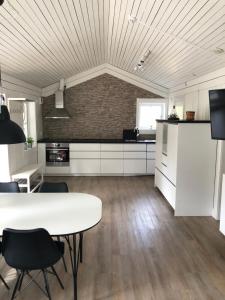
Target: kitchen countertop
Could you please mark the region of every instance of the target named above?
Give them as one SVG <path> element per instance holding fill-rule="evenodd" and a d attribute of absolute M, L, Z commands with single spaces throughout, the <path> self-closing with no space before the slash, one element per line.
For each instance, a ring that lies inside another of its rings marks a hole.
<path fill-rule="evenodd" d="M 172 120 L 164 119 L 166 120 L 161 119 L 157 120 L 156 121 L 160 123 L 166 122 L 164 123 L 174 123 L 172 124 L 176 123 L 174 124 L 185 123 L 192 124 L 197 123 L 195 124 L 204 123 L 210 123 L 210 120 L 195 120 L 191 121 L 185 120 Z"/>
<path fill-rule="evenodd" d="M 110 143 L 125 143 L 132 144 L 130 143 L 136 144 L 138 143 L 155 144 L 156 141 L 154 140 L 146 140 L 128 141 L 121 139 L 65 139 L 61 138 L 53 139 L 44 138 L 37 141 L 39 143 Z"/>

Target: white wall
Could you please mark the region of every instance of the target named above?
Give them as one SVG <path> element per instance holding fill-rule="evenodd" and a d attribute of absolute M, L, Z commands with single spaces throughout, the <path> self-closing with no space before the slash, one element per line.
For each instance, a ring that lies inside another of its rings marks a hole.
<path fill-rule="evenodd" d="M 196 119 L 202 119 L 209 120 L 209 104 L 208 91 L 212 89 L 225 88 L 225 67 L 219 70 L 185 83 L 170 90 L 169 103 L 169 109 L 171 109 L 172 105 L 176 105 L 176 104 L 184 106 L 184 111 L 191 110 L 196 111 Z"/>
<path fill-rule="evenodd" d="M 185 115 L 185 111 L 190 110 L 194 110 L 196 113 L 196 119 L 209 120 L 209 103 L 208 90 L 214 89 L 225 88 L 225 67 L 219 70 L 185 83 L 170 90 L 169 103 L 169 112 L 173 105 L 184 106 L 184 117 Z M 222 179 L 222 174 L 225 173 L 225 147 L 224 142 L 218 140 L 217 147 L 217 163 L 215 173 L 215 184 L 214 201 L 213 218 L 219 219 L 220 210 L 220 206 Z"/>
<path fill-rule="evenodd" d="M 28 151 L 24 151 L 24 144 L 17 144 L 13 145 L 7 145 L 1 146 L 0 165 L 5 167 L 1 167 L 0 181 L 6 181 L 10 180 L 9 175 L 20 168 L 27 164 L 37 162 L 37 152 L 36 148 Z M 42 133 L 41 122 L 38 120 L 41 120 L 41 107 L 40 103 L 41 95 L 41 89 L 34 86 L 30 84 L 14 78 L 5 74 L 2 74 L 2 81 L 3 91 L 6 95 L 6 98 L 17 97 L 24 97 L 30 100 L 35 101 L 36 109 L 36 117 L 34 122 L 37 122 L 37 138 L 40 138 Z M 11 119 L 17 123 L 21 126 L 21 114 L 16 112 L 11 114 Z"/>

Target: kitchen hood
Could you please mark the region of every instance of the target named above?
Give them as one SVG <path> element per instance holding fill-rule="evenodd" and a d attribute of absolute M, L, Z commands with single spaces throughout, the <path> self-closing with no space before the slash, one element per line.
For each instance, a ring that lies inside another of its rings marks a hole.
<path fill-rule="evenodd" d="M 64 85 L 62 88 L 62 81 L 60 81 L 60 88 L 55 93 L 55 107 L 51 110 L 45 115 L 45 119 L 69 119 L 70 117 L 69 113 L 67 111 L 64 106 L 64 102 L 66 93 L 66 88 Z"/>

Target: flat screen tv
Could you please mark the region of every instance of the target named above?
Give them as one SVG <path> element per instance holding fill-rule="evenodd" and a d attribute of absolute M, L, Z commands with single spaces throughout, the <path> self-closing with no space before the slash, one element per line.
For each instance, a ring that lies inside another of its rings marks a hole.
<path fill-rule="evenodd" d="M 217 90 L 210 90 L 209 93 L 210 115 L 211 125 L 211 133 L 212 139 L 223 140 L 225 140 L 225 89 L 219 89 Z"/>

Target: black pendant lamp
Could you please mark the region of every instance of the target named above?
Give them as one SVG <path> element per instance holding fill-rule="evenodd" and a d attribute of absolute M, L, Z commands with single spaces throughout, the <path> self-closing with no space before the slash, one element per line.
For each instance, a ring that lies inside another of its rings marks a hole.
<path fill-rule="evenodd" d="M 19 125 L 14 122 L 10 120 L 10 117 L 9 112 L 7 106 L 3 104 L 5 100 L 4 96 L 1 92 L 2 83 L 1 80 L 1 68 L 0 70 L 0 144 L 10 144 L 25 143 L 26 139 L 26 138 L 22 129 Z"/>

